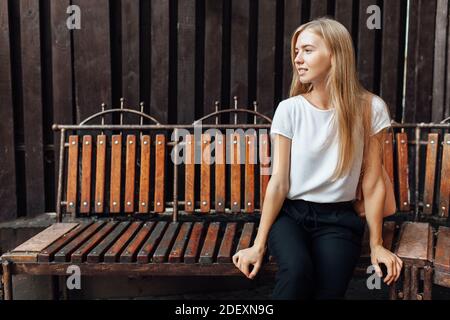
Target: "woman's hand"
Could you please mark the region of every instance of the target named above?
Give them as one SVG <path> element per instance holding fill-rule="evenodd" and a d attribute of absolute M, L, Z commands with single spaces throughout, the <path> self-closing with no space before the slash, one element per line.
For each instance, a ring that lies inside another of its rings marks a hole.
<path fill-rule="evenodd" d="M 382 273 L 379 263 L 385 264 L 388 273 L 384 280 L 387 285 L 391 285 L 395 281 L 397 281 L 400 275 L 403 264 L 402 260 L 392 252 L 386 249 L 382 245 L 378 245 L 371 250 L 371 262 L 374 267 L 377 274 L 381 279 Z"/>
<path fill-rule="evenodd" d="M 266 248 L 261 248 L 254 245 L 251 247 L 238 251 L 232 258 L 234 264 L 240 271 L 244 273 L 244 275 L 250 279 L 253 279 L 256 275 L 261 267 L 265 251 Z M 249 273 L 249 266 L 253 264 L 253 269 L 251 273 Z"/>

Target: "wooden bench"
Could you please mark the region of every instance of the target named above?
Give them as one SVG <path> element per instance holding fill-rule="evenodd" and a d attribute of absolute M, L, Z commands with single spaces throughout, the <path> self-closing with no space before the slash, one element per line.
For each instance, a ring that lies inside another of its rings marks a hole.
<path fill-rule="evenodd" d="M 216 103 L 216 111 L 188 125 L 162 125 L 154 118 L 142 112 L 122 108 L 103 111 L 88 118 L 77 125 L 53 125 L 54 129 L 61 131 L 57 196 L 57 222 L 1 257 L 5 299 L 12 299 L 12 274 L 53 275 L 54 280 L 67 275 L 67 268 L 72 265 L 79 266 L 82 276 L 105 275 L 140 276 L 150 275 L 243 276 L 230 260 L 234 253 L 253 244 L 257 229 L 265 192 L 270 176 L 270 141 L 269 132 L 271 119 L 253 110 L 237 108 L 237 98 L 233 108 L 219 111 Z M 420 175 L 421 170 L 409 160 L 408 153 L 423 145 L 421 139 L 409 140 L 406 132 L 408 125 L 393 124 L 398 132 L 394 140 L 392 134 L 387 135 L 384 161 L 389 175 L 395 183 L 399 212 L 394 220 L 385 222 L 383 230 L 384 246 L 392 250 L 398 236 L 399 225 L 395 220 L 418 220 L 422 213 L 430 218 L 437 207 L 432 199 L 439 199 L 430 187 L 438 184 L 434 177 L 439 167 L 449 169 L 448 146 L 444 144 L 445 156 L 437 162 L 439 145 L 437 138 L 433 155 L 436 165 L 427 165 L 425 189 L 426 206 L 423 211 L 418 192 L 410 202 L 411 187 L 409 183 L 412 172 Z M 442 229 L 439 234 L 447 234 L 447 240 L 440 240 L 440 257 L 447 262 L 439 264 L 439 283 L 445 283 L 448 272 L 448 229 Z M 265 261 L 257 277 L 273 277 L 277 269 L 275 259 L 266 251 Z M 361 261 L 354 275 L 366 275 L 366 269 L 370 264 L 370 253 L 366 231 Z M 411 257 L 410 261 L 416 275 L 423 267 L 431 266 L 432 258 L 428 255 Z M 253 117 L 253 124 L 237 124 L 237 113 L 243 113 Z M 120 114 L 120 124 L 103 124 L 112 114 Z M 235 123 L 219 124 L 218 118 L 234 114 Z M 420 233 L 405 242 L 407 246 L 413 240 L 429 242 L 429 232 L 425 240 Z M 135 117 L 139 124 L 122 124 L 123 114 L 129 119 Z M 186 161 L 179 163 L 172 160 L 172 154 L 183 154 Z M 403 296 L 392 285 L 391 299 Z M 409 228 L 403 228 L 399 239 L 407 239 Z M 448 205 L 448 183 L 439 194 L 447 196 Z M 449 214 L 447 209 L 439 213 L 440 221 Z M 408 275 L 403 290 L 410 293 Z M 401 241 L 396 250 L 400 255 L 404 252 Z M 441 177 L 448 177 L 448 171 L 442 171 Z M 60 294 L 56 283 L 55 299 Z M 412 254 L 423 247 L 405 252 Z M 429 298 L 428 290 L 423 298 Z M 199 152 L 205 155 L 202 161 Z M 402 298 L 411 298 L 409 293 Z M 230 133 L 225 129 L 236 130 Z"/>

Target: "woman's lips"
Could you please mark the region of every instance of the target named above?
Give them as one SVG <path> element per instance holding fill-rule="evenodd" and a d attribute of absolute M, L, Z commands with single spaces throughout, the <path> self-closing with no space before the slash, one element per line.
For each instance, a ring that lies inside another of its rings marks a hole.
<path fill-rule="evenodd" d="M 308 69 L 302 68 L 300 70 L 299 68 L 299 73 L 302 74 L 308 71 Z"/>

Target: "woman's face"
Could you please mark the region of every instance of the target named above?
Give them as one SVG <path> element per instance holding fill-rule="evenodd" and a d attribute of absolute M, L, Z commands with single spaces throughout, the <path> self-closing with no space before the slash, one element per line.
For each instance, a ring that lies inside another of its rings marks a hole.
<path fill-rule="evenodd" d="M 294 61 L 295 63 L 296 70 L 299 76 L 299 80 L 303 83 L 317 83 L 321 81 L 324 81 L 331 67 L 331 52 L 327 47 L 324 40 L 319 36 L 307 30 L 301 32 L 296 41 L 295 52 L 296 56 Z"/>

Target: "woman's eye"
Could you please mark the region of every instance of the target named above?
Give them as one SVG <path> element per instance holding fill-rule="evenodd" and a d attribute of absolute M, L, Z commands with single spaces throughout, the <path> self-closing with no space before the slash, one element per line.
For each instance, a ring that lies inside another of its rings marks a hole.
<path fill-rule="evenodd" d="M 310 50 L 306 49 L 305 52 L 308 53 L 312 52 L 312 50 Z"/>

